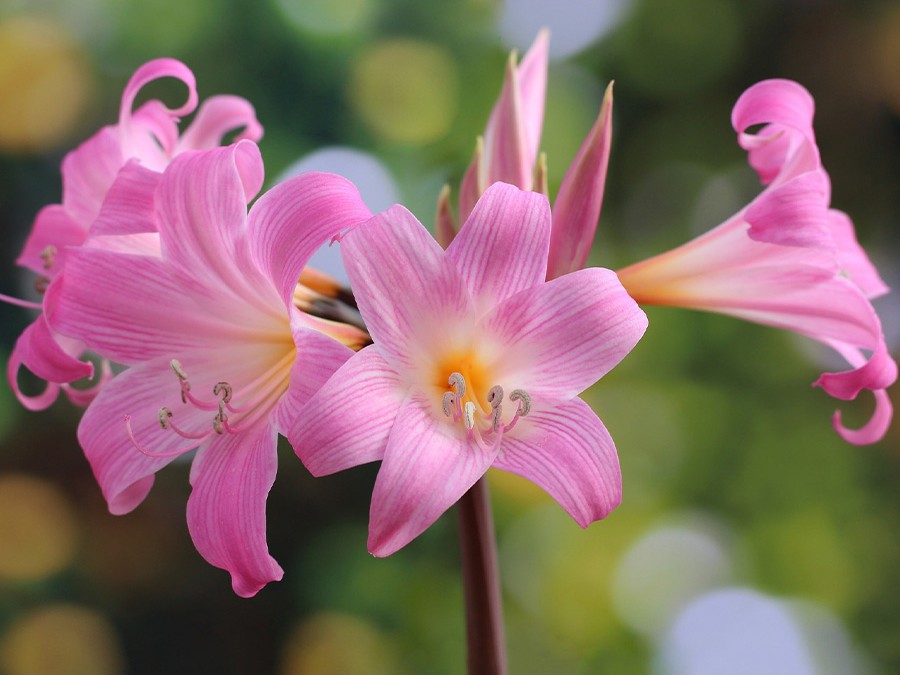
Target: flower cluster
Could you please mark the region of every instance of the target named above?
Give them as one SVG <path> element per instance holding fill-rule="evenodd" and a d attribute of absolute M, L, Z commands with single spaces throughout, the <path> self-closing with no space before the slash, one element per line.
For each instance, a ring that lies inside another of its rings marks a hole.
<path fill-rule="evenodd" d="M 848 430 L 835 418 L 837 432 L 852 443 L 874 442 L 884 434 L 892 414 L 885 390 L 898 374 L 869 299 L 887 290 L 855 239 L 849 218 L 830 208 L 828 183 L 812 133 L 812 98 L 795 83 L 769 80 L 747 90 L 734 109 L 734 127 L 767 189 L 719 228 L 677 249 L 616 272 L 585 267 L 599 218 L 611 141 L 612 94 L 608 88 L 596 122 L 567 172 L 552 208 L 547 198 L 546 161 L 538 156 L 547 76 L 547 35 L 542 32 L 519 64 L 511 57 L 501 94 L 459 189 L 459 222 L 453 217 L 446 189 L 439 202 L 436 239 L 401 205 L 372 215 L 349 180 L 333 174 L 307 173 L 280 183 L 257 198 L 264 182 L 260 127 L 250 103 L 232 96 L 214 96 L 199 108 L 194 76 L 183 64 L 167 58 L 140 67 L 125 89 L 118 124 L 105 128 L 64 158 L 62 203 L 41 210 L 18 262 L 36 273 L 41 303 L 14 301 L 42 311 L 19 339 L 9 362 L 10 384 L 27 408 L 44 408 L 62 391 L 86 409 L 77 436 L 113 514 L 127 513 L 147 496 L 157 471 L 180 457 L 191 456 L 187 526 L 201 556 L 230 573 L 236 594 L 250 596 L 283 573 L 266 546 L 265 505 L 276 474 L 278 434 L 285 436 L 308 469 L 317 476 L 380 460 L 372 498 L 368 549 L 376 556 L 390 555 L 419 535 L 493 467 L 521 475 L 545 489 L 583 527 L 609 514 L 620 503 L 622 485 L 615 445 L 603 423 L 579 395 L 619 363 L 639 341 L 648 323 L 638 303 L 663 304 L 722 312 L 806 334 L 838 350 L 854 369 L 823 375 L 816 383 L 836 398 L 849 399 L 865 388 L 874 391 L 879 407 L 862 430 Z M 135 97 L 148 81 L 175 77 L 187 86 L 188 100 L 175 110 L 154 99 L 134 110 Z M 353 295 L 307 264 L 315 250 L 336 241 L 340 247 Z M 19 390 L 18 373 L 23 366 L 48 382 L 44 394 L 31 398 Z M 197 109 L 192 122 L 179 136 L 178 121 Z M 71 386 L 90 377 L 92 387 Z"/>

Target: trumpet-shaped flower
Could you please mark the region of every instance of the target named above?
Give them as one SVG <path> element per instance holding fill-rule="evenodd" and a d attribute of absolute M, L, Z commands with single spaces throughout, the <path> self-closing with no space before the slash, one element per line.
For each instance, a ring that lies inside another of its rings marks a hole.
<path fill-rule="evenodd" d="M 814 99 L 794 81 L 768 80 L 751 87 L 738 99 L 731 118 L 741 146 L 749 152 L 749 162 L 767 188 L 751 203 L 716 228 L 679 247 L 618 271 L 622 284 L 639 303 L 676 306 L 718 312 L 797 332 L 834 348 L 853 368 L 844 372 L 823 374 L 815 383 L 831 395 L 842 400 L 854 399 L 863 388 L 875 392 L 876 408 L 871 420 L 859 430 L 845 428 L 838 410 L 832 422 L 839 436 L 854 444 L 874 443 L 885 434 L 893 412 L 886 390 L 897 378 L 897 366 L 887 351 L 881 324 L 869 300 L 888 291 L 855 237 L 852 221 L 843 213 L 830 208 L 830 182 L 820 160 L 812 126 Z M 747 129 L 764 124 L 754 135 Z"/>
<path fill-rule="evenodd" d="M 244 141 L 226 148 L 180 154 L 165 171 L 155 192 L 154 235 L 102 235 L 71 252 L 48 318 L 54 330 L 77 339 L 105 358 L 131 366 L 105 386 L 87 408 L 77 435 L 113 514 L 133 510 L 151 489 L 155 472 L 179 456 L 196 449 L 190 476 L 192 490 L 187 509 L 188 526 L 195 545 L 206 560 L 231 572 L 235 593 L 249 597 L 283 572 L 268 552 L 265 535 L 265 501 L 275 476 L 277 433 L 289 427 L 298 408 L 348 357 L 360 331 L 307 316 L 294 306 L 297 281 L 312 252 L 341 230 L 371 216 L 351 183 L 331 174 L 306 174 L 281 184 L 258 199 L 248 214 L 246 204 L 262 186 L 262 161 L 255 143 Z M 145 241 L 144 254 L 134 242 L 127 253 L 116 239 Z M 104 213 L 98 218 L 129 219 L 123 208 Z"/>
<path fill-rule="evenodd" d="M 46 310 L 52 296 L 47 290 L 64 269 L 69 250 L 84 243 L 116 179 L 123 170 L 130 175 L 121 188 L 140 187 L 146 193 L 172 158 L 186 150 L 215 148 L 229 131 L 241 130 L 237 138 L 256 140 L 263 134 L 252 106 L 242 98 L 224 95 L 210 98 L 200 107 L 191 125 L 179 137 L 178 120 L 197 109 L 198 98 L 193 73 L 177 60 L 163 58 L 149 62 L 137 70 L 125 88 L 121 103 L 118 124 L 105 127 L 65 157 L 62 164 L 63 192 L 62 203 L 46 206 L 38 213 L 31 232 L 16 263 L 38 274 L 36 286 L 44 296 L 41 303 L 28 303 L 6 298 L 9 302 Z M 93 365 L 79 359 L 85 347 L 79 342 L 54 333 L 42 313 L 21 335 L 8 362 L 8 379 L 19 400 L 29 409 L 43 409 L 53 402 L 62 388 L 75 403 L 86 404 L 96 391 L 75 390 L 66 383 L 93 375 Z M 134 111 L 134 101 L 145 85 L 159 78 L 176 78 L 188 88 L 187 101 L 178 109 L 169 109 L 159 100 L 150 100 Z M 22 364 L 49 383 L 40 396 L 26 396 L 19 388 L 17 375 Z M 134 220 L 121 223 L 126 232 L 134 230 Z M 98 385 L 105 381 L 108 371 L 104 363 L 104 374 L 98 378 Z M 126 210 L 133 210 L 135 204 L 124 204 Z"/>
<path fill-rule="evenodd" d="M 609 371 L 634 347 L 646 328 L 646 317 L 609 270 L 586 269 L 545 283 L 550 236 L 550 212 L 546 197 L 497 182 L 485 192 L 452 244 L 444 251 L 411 214 L 399 205 L 350 230 L 341 240 L 342 253 L 359 308 L 375 343 L 353 355 L 307 403 L 286 436 L 313 475 L 323 475 L 373 460 L 382 460 L 371 502 L 369 550 L 377 556 L 389 555 L 415 538 L 453 504 L 492 466 L 522 475 L 547 490 L 582 527 L 607 515 L 621 500 L 621 478 L 614 444 L 602 422 L 577 395 Z"/>
<path fill-rule="evenodd" d="M 511 54 L 500 96 L 491 113 L 483 136 L 477 144 L 475 155 L 461 182 L 459 202 L 460 220 L 464 222 L 477 200 L 489 185 L 499 181 L 510 183 L 522 189 L 547 193 L 545 164 L 537 162 L 542 128 L 547 76 L 549 33 L 541 31 L 518 66 Z M 601 211 L 611 144 L 612 116 L 612 85 L 605 93 L 598 117 L 564 177 L 553 205 L 551 237 L 548 259 L 547 279 L 552 279 L 585 266 Z M 439 212 L 437 232 L 439 241 L 446 247 L 453 238 L 456 230 L 444 199 Z"/>

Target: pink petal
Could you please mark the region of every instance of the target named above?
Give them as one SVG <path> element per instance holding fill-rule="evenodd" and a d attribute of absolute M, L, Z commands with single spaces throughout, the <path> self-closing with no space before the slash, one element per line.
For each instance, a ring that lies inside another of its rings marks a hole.
<path fill-rule="evenodd" d="M 744 213 L 744 218 L 749 225 L 748 237 L 756 241 L 788 246 L 813 247 L 834 250 L 835 244 L 831 234 L 827 212 L 830 195 L 830 187 L 828 178 L 823 169 L 804 173 L 765 191 L 751 203 Z"/>
<path fill-rule="evenodd" d="M 314 476 L 323 476 L 355 466 L 382 459 L 389 435 L 406 394 L 405 387 L 400 383 L 396 374 L 378 352 L 377 346 L 370 345 L 351 357 L 297 413 L 292 425 L 286 429 L 285 434 L 300 459 Z"/>
<path fill-rule="evenodd" d="M 250 102 L 240 97 L 229 95 L 219 95 L 207 99 L 200 107 L 190 125 L 181 136 L 178 145 L 178 151 L 191 150 L 208 150 L 224 144 L 226 134 L 240 130 L 234 141 L 245 140 L 257 141 L 263 136 L 263 128 L 256 118 L 255 110 Z"/>
<path fill-rule="evenodd" d="M 533 177 L 532 173 L 535 157 L 528 157 L 528 143 L 519 76 L 515 62 L 514 52 L 508 60 L 504 84 L 499 98 L 489 118 L 484 135 L 484 163 L 486 178 L 485 188 L 491 184 L 500 181 L 509 183 L 526 190 L 531 190 Z"/>
<path fill-rule="evenodd" d="M 897 365 L 888 352 L 883 339 L 877 346 L 871 357 L 867 362 L 858 350 L 852 350 L 833 343 L 830 344 L 844 355 L 855 368 L 851 370 L 837 373 L 824 373 L 813 385 L 820 386 L 830 395 L 843 400 L 853 400 L 864 389 L 877 390 L 886 388 L 896 381 L 898 373 Z"/>
<path fill-rule="evenodd" d="M 93 221 L 90 227 L 91 236 L 132 234 L 156 231 L 154 204 L 155 194 L 161 175 L 143 166 L 136 160 L 130 160 L 119 172 L 109 189 L 98 217 Z"/>
<path fill-rule="evenodd" d="M 160 259 L 85 247 L 72 251 L 65 274 L 53 283 L 53 287 L 60 286 L 60 299 L 48 314 L 51 326 L 62 334 L 83 340 L 90 348 L 119 363 L 134 364 L 156 356 L 171 355 L 180 350 L 191 348 L 198 344 L 216 344 L 226 341 L 240 342 L 254 339 L 258 327 L 253 325 L 252 307 L 233 305 L 224 293 L 215 306 L 212 299 L 199 304 L 192 294 L 201 292 L 193 278 L 186 289 L 182 280 L 172 276 L 170 266 Z"/>
<path fill-rule="evenodd" d="M 547 254 L 550 240 L 550 207 L 545 197 L 536 193 L 522 191 L 511 185 L 496 183 L 488 188 L 455 238 L 446 251 L 447 258 L 453 262 L 466 282 L 471 296 L 483 312 L 509 296 L 541 283 L 546 275 Z"/>
<path fill-rule="evenodd" d="M 66 211 L 79 226 L 86 232 L 98 213 L 109 188 L 126 159 L 123 155 L 116 129 L 112 127 L 105 127 L 65 157 L 61 167 L 63 182 L 63 204 Z"/>
<path fill-rule="evenodd" d="M 227 291 L 251 305 L 270 306 L 271 282 L 261 278 L 256 267 L 247 258 L 247 202 L 262 181 L 262 160 L 257 146 L 249 141 L 242 141 L 236 145 L 218 149 L 183 153 L 174 159 L 162 178 L 157 192 L 158 220 L 163 257 L 169 262 L 172 276 L 180 278 L 185 285 L 197 286 L 198 279 L 203 279 L 202 288 L 211 293 L 210 300 L 214 302 L 221 293 Z"/>
<path fill-rule="evenodd" d="M 172 461 L 173 457 L 150 456 L 141 452 L 129 437 L 124 417 L 129 414 L 134 438 L 150 452 L 162 455 L 192 446 L 192 442 L 169 430 L 160 429 L 159 414 L 160 407 L 167 406 L 174 412 L 178 425 L 189 431 L 211 430 L 210 413 L 182 403 L 178 382 L 169 364 L 170 355 L 149 361 L 119 374 L 102 389 L 85 413 L 78 428 L 78 438 L 112 513 L 121 514 L 131 511 L 142 501 L 152 486 L 155 472 Z M 198 390 L 212 387 L 212 383 L 201 380 L 194 383 Z"/>
<path fill-rule="evenodd" d="M 888 394 L 884 389 L 874 390 L 875 402 L 875 409 L 871 418 L 864 426 L 858 429 L 850 429 L 843 425 L 841 411 L 836 411 L 833 416 L 832 425 L 836 432 L 846 441 L 855 445 L 867 445 L 880 441 L 886 434 L 892 419 L 892 404 Z"/>
<path fill-rule="evenodd" d="M 563 180 L 553 208 L 553 224 L 547 278 L 552 279 L 585 266 L 591 248 L 601 211 L 612 137 L 612 82 L 605 93 L 598 117 L 568 170 Z"/>
<path fill-rule="evenodd" d="M 837 251 L 839 267 L 850 279 L 870 300 L 887 293 L 889 289 L 882 279 L 857 240 L 854 227 L 850 218 L 843 212 L 832 209 L 828 211 L 828 223 L 830 227 L 830 232 Z"/>
<path fill-rule="evenodd" d="M 16 263 L 29 269 L 39 275 L 53 279 L 64 266 L 69 246 L 81 246 L 87 235 L 87 229 L 71 218 L 62 205 L 47 205 L 38 212 L 32 230 Z"/>
<path fill-rule="evenodd" d="M 296 350 L 296 358 L 291 370 L 288 390 L 281 398 L 274 412 L 274 428 L 285 435 L 294 425 L 294 421 L 309 400 L 354 353 L 351 349 L 318 331 L 295 325 L 293 333 Z"/>
<path fill-rule="evenodd" d="M 216 438 L 198 452 L 191 469 L 192 492 L 188 502 L 187 517 L 191 537 L 200 554 L 210 563 L 231 573 L 234 592 L 242 597 L 252 597 L 267 583 L 282 579 L 283 570 L 269 554 L 266 539 L 266 499 L 274 482 L 277 466 L 277 434 L 265 424 L 238 434 L 225 434 Z"/>
<path fill-rule="evenodd" d="M 606 428 L 587 403 L 578 397 L 555 408 L 535 412 L 527 417 L 528 430 L 521 439 L 514 432 L 503 438 L 501 451 L 493 466 L 525 477 L 544 489 L 583 527 L 607 516 L 622 500 L 622 480 L 615 446 Z"/>
<path fill-rule="evenodd" d="M 416 368 L 410 346 L 444 338 L 436 333 L 458 318 L 462 324 L 470 305 L 468 292 L 458 271 L 426 229 L 404 207 L 397 205 L 352 229 L 341 240 L 342 255 L 352 288 L 357 290 L 358 305 L 368 330 L 377 344 L 382 355 L 395 369 L 406 371 Z"/>
<path fill-rule="evenodd" d="M 535 164 L 540 144 L 546 95 L 549 41 L 549 30 L 542 28 L 523 57 L 518 67 L 523 123 L 525 135 L 525 156 L 528 161 L 528 170 Z"/>
<path fill-rule="evenodd" d="M 439 244 L 446 250 L 457 234 L 458 229 L 450 205 L 449 197 L 450 193 L 450 189 L 449 185 L 445 185 L 439 195 L 437 205 L 435 223 L 435 237 Z"/>
<path fill-rule="evenodd" d="M 328 242 L 342 230 L 370 219 L 372 215 L 362 200 L 356 187 L 347 179 L 333 174 L 314 172 L 302 174 L 279 184 L 262 196 L 254 205 L 250 212 L 248 226 L 251 248 L 258 265 L 276 284 L 285 303 L 290 305 L 301 272 L 315 251 Z"/>
<path fill-rule="evenodd" d="M 460 182 L 459 209 L 459 222 L 464 223 L 467 219 L 486 186 L 487 178 L 484 172 L 484 140 L 480 135 L 476 142 L 476 147 L 471 161 Z"/>
<path fill-rule="evenodd" d="M 182 62 L 169 58 L 159 58 L 151 61 L 141 66 L 130 79 L 124 90 L 120 108 L 119 127 L 124 157 L 139 157 L 143 154 L 141 148 L 147 141 L 142 132 L 146 129 L 150 131 L 162 145 L 163 152 L 172 152 L 177 131 L 172 135 L 174 120 L 190 113 L 197 107 L 198 99 L 194 75 Z M 171 77 L 182 81 L 188 89 L 188 98 L 180 108 L 168 109 L 157 101 L 152 101 L 133 116 L 132 112 L 136 96 L 144 86 L 153 81 L 166 77 Z M 134 129 L 135 125 L 144 129 Z M 156 169 L 162 167 L 150 167 Z"/>
<path fill-rule="evenodd" d="M 31 396 L 24 394 L 21 390 L 18 384 L 18 373 L 22 366 L 22 363 L 15 346 L 7 360 L 7 378 L 11 388 L 19 401 L 26 409 L 34 412 L 44 410 L 54 403 L 58 397 L 60 385 L 52 382 L 47 382 L 44 391 L 37 395 Z"/>
<path fill-rule="evenodd" d="M 553 406 L 571 399 L 603 376 L 625 357 L 643 335 L 648 319 L 622 287 L 614 273 L 606 269 L 592 268 L 569 274 L 508 298 L 483 320 L 483 330 L 504 348 L 497 364 L 497 378 L 512 387 L 524 389 L 534 398 L 536 407 Z"/>
<path fill-rule="evenodd" d="M 812 126 L 814 102 L 809 92 L 794 81 L 774 79 L 760 82 L 746 90 L 737 101 L 732 112 L 732 127 L 738 132 L 740 145 L 748 150 L 750 164 L 758 173 L 762 182 L 766 184 L 790 178 L 806 171 L 817 169 L 820 163 Z M 757 135 L 746 133 L 747 128 L 759 124 L 769 124 Z"/>
<path fill-rule="evenodd" d="M 474 443 L 467 441 L 458 428 L 433 417 L 433 407 L 429 401 L 411 395 L 401 407 L 390 435 L 374 488 L 371 507 L 368 546 L 369 552 L 378 557 L 390 555 L 404 546 L 435 522 L 440 515 L 449 508 L 484 474 L 496 457 L 497 448 L 483 449 Z"/>
<path fill-rule="evenodd" d="M 26 328 L 17 341 L 14 349 L 18 360 L 33 373 L 44 380 L 57 383 L 64 383 L 91 377 L 93 370 L 92 364 L 77 359 L 83 349 L 78 348 L 72 355 L 61 345 L 47 323 L 45 314 L 41 314 Z"/>

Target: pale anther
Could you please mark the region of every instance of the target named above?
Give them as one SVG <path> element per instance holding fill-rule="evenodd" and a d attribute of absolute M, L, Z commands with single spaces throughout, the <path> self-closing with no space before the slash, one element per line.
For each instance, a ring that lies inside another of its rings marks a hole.
<path fill-rule="evenodd" d="M 470 401 L 465 403 L 464 410 L 464 421 L 465 425 L 468 430 L 472 430 L 475 425 L 475 412 L 476 408 L 475 404 Z"/>
<path fill-rule="evenodd" d="M 456 395 L 451 392 L 445 392 L 442 398 L 442 409 L 446 417 L 451 417 L 455 407 L 456 403 Z"/>
<path fill-rule="evenodd" d="M 232 397 L 233 390 L 230 384 L 226 382 L 218 382 L 213 389 L 214 396 L 222 396 L 221 401 L 225 403 L 229 403 Z"/>
<path fill-rule="evenodd" d="M 449 377 L 448 382 L 449 386 L 453 387 L 458 397 L 461 399 L 465 397 L 466 389 L 466 384 L 464 376 L 458 372 L 453 372 Z"/>
<path fill-rule="evenodd" d="M 487 395 L 487 400 L 491 407 L 495 409 L 500 405 L 503 399 L 504 393 L 502 386 L 498 385 L 494 385 L 489 391 Z"/>
<path fill-rule="evenodd" d="M 224 434 L 226 417 L 222 412 L 214 416 L 212 425 L 214 430 L 217 434 Z"/>
<path fill-rule="evenodd" d="M 158 417 L 159 423 L 162 429 L 168 429 L 170 425 L 169 419 L 173 417 L 172 411 L 167 407 L 161 407 L 158 412 Z"/>
<path fill-rule="evenodd" d="M 57 252 L 57 248 L 52 245 L 48 245 L 41 251 L 40 256 L 42 263 L 42 267 L 47 270 L 51 269 L 54 263 Z"/>
<path fill-rule="evenodd" d="M 170 362 L 170 366 L 175 374 L 181 381 L 186 383 L 188 379 L 187 374 L 180 363 L 177 359 L 172 359 Z"/>
<path fill-rule="evenodd" d="M 532 404 L 532 400 L 530 396 L 526 391 L 519 389 L 515 389 L 510 393 L 509 398 L 512 401 L 519 401 L 519 407 L 517 412 L 517 416 L 523 417 L 528 415 L 531 409 Z"/>

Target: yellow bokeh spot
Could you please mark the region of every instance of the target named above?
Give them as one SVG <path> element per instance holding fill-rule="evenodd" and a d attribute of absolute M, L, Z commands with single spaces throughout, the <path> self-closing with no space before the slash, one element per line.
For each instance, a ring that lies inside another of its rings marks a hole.
<path fill-rule="evenodd" d="M 117 675 L 123 672 L 123 661 L 119 644 L 113 629 L 109 623 L 102 615 L 82 607 L 60 604 L 41 608 L 12 624 L 0 640 L 0 671 L 7 675 Z"/>
<path fill-rule="evenodd" d="M 393 39 L 376 44 L 361 54 L 354 67 L 349 86 L 348 97 L 357 114 L 379 135 L 389 141 L 404 143 L 426 143 L 436 141 L 448 132 L 457 112 L 459 89 L 457 68 L 451 56 L 442 48 L 422 41 L 407 39 Z"/>
<path fill-rule="evenodd" d="M 28 17 L 19 17 L 0 21 L 0 96 L 3 102 L 0 106 L 0 150 L 13 151 L 40 151 L 57 146 L 71 133 L 93 89 L 93 77 L 82 48 L 63 27 L 47 20 Z"/>
<path fill-rule="evenodd" d="M 397 675 L 400 671 L 395 649 L 390 641 L 372 625 L 354 616 L 335 613 L 325 613 L 313 617 L 297 626 L 289 638 L 283 654 L 280 671 L 281 675 Z"/>
<path fill-rule="evenodd" d="M 0 579 L 26 581 L 39 580 L 62 570 L 70 563 L 75 552 L 77 537 L 75 519 L 70 506 L 62 494 L 52 485 L 39 479 L 17 474 L 0 475 Z"/>

